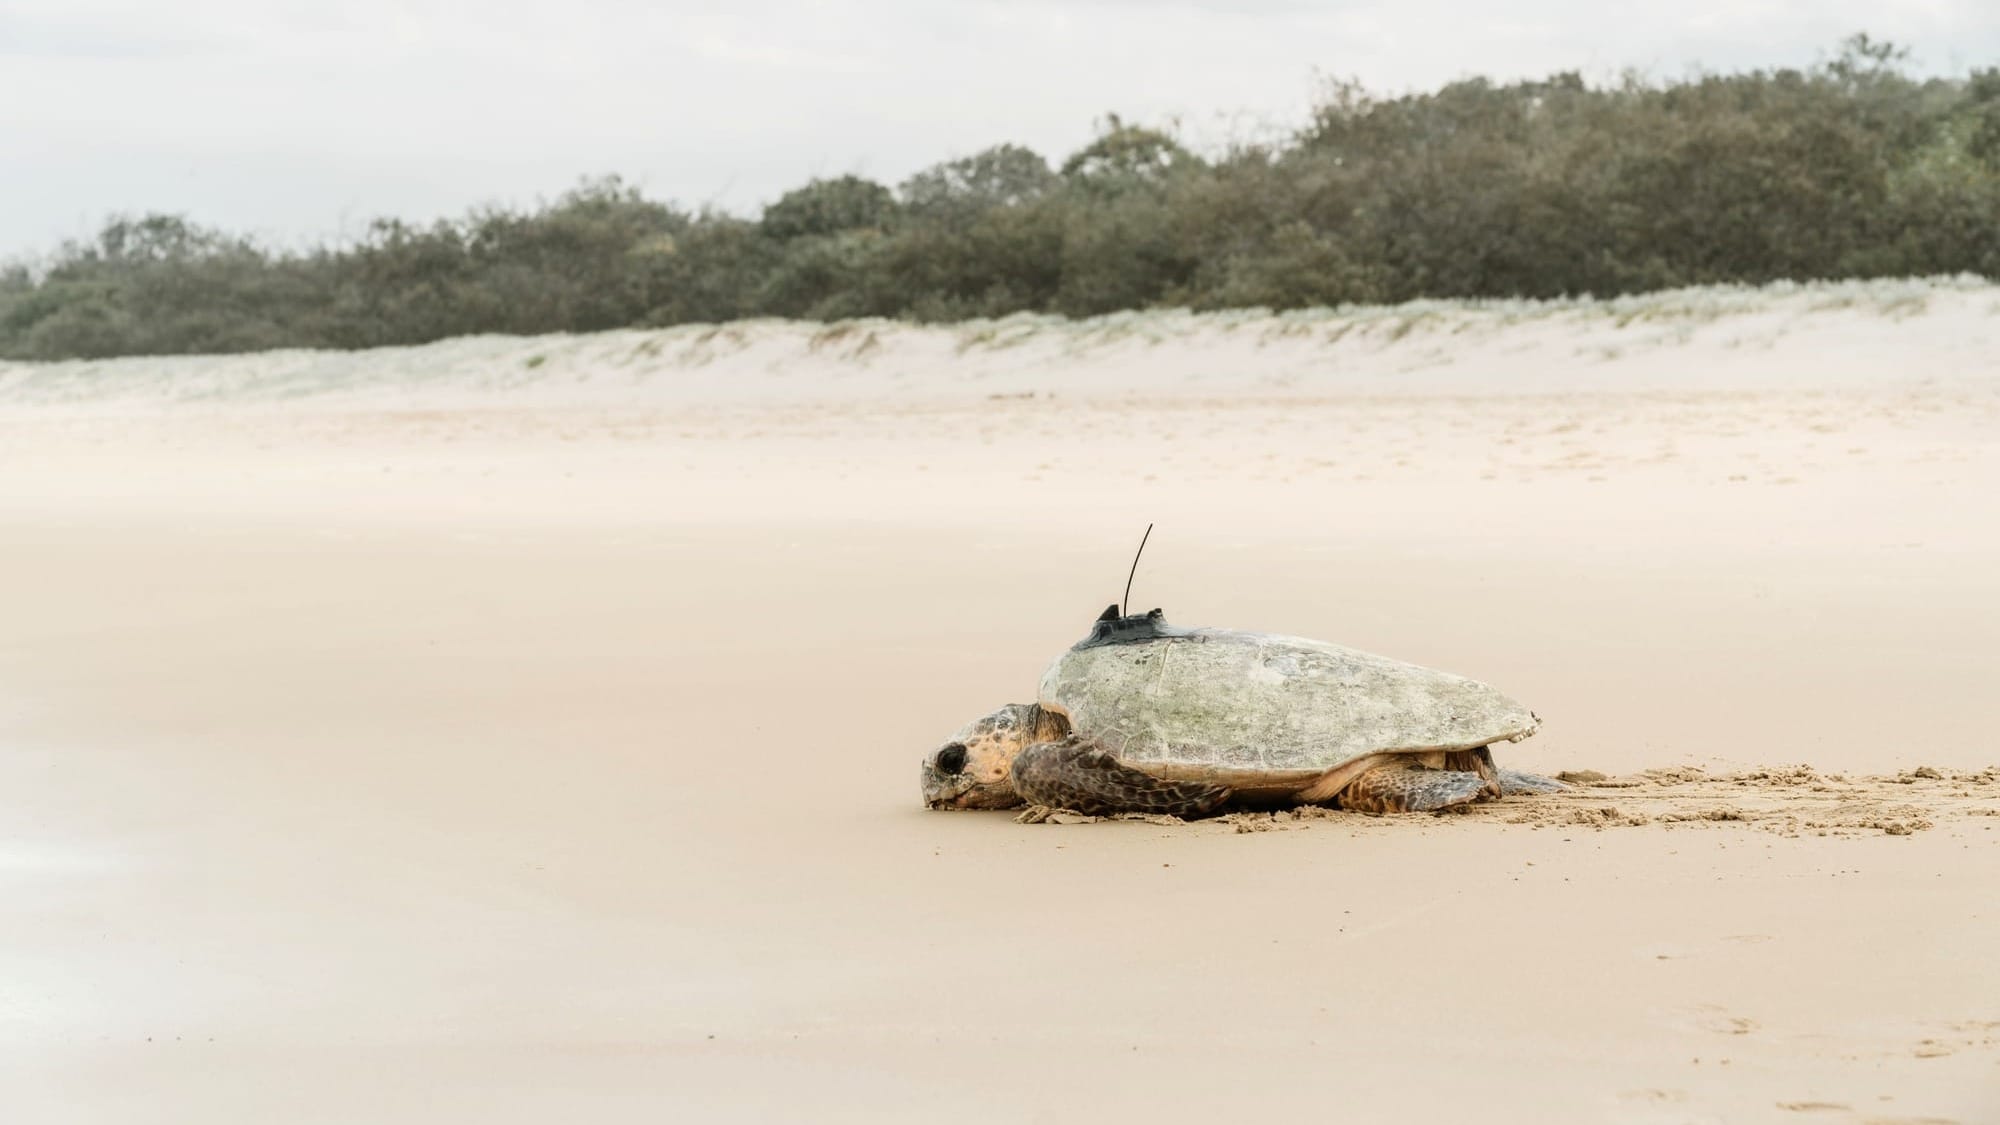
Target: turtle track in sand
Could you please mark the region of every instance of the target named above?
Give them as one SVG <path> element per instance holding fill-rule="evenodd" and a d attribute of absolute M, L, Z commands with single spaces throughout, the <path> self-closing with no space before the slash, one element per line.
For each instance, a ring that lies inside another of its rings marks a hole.
<path fill-rule="evenodd" d="M 1783 835 L 1909 835 L 1957 818 L 2000 817 L 2000 766 L 1968 772 L 1921 767 L 1892 775 L 1822 774 L 1807 764 L 1712 774 L 1696 766 L 1652 769 L 1616 778 L 1587 771 L 1557 775 L 1573 787 L 1509 810 L 1505 802 L 1473 809 L 1474 814 L 1535 826 L 1666 827 L 1741 826 Z"/>
<path fill-rule="evenodd" d="M 1478 803 L 1424 816 L 1416 813 L 1381 817 L 1314 806 L 1267 812 L 1234 812 L 1189 826 L 1220 825 L 1240 833 L 1307 827 L 1317 821 L 1334 821 L 1346 825 L 1451 822 L 1483 822 L 1567 829 L 1649 828 L 1666 830 L 1749 829 L 1785 836 L 1907 836 L 1951 821 L 1982 822 L 2000 829 L 2000 767 L 1966 771 L 1920 767 L 1891 775 L 1823 774 L 1807 764 L 1713 773 L 1694 766 L 1657 768 L 1617 777 L 1586 770 L 1556 775 L 1571 787 L 1559 793 Z M 1066 824 L 1123 819 L 1176 824 L 1171 817 L 1094 818 L 1060 811 L 1023 814 L 1028 822 Z"/>

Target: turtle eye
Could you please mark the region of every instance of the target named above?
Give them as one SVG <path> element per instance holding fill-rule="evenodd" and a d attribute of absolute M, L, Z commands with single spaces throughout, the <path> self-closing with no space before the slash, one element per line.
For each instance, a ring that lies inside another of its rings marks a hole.
<path fill-rule="evenodd" d="M 962 772 L 965 766 L 967 753 L 966 746 L 954 742 L 940 750 L 936 759 L 936 765 L 939 772 L 956 775 Z"/>

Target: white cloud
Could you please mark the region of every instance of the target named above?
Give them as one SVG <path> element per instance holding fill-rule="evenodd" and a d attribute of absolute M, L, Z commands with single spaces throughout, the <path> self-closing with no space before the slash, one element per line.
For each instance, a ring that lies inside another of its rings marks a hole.
<path fill-rule="evenodd" d="M 748 210 L 812 176 L 855 172 L 894 182 L 923 165 L 1009 139 L 1058 157 L 1089 138 L 1093 120 L 1109 110 L 1145 121 L 1177 116 L 1197 141 L 1302 121 L 1320 74 L 1357 76 L 1377 89 L 1411 90 L 1479 72 L 1505 78 L 1572 69 L 1603 77 L 1629 66 L 1678 75 L 1698 62 L 1714 69 L 1810 63 L 1855 29 L 1913 45 L 1921 66 L 1949 72 L 2000 60 L 2000 5 L 1970 0 L 1698 1 L 1637 7 L 1570 0 L 1350 2 L 883 0 L 750 0 L 730 5 L 594 0 L 468 4 L 431 0 L 223 0 L 165 5 L 149 0 L 0 0 L 0 252 L 46 249 L 60 237 L 87 234 L 110 212 L 162 209 L 291 241 L 334 234 L 378 213 L 426 219 L 490 200 L 522 202 L 561 191 L 582 175 L 620 171 L 658 196 Z"/>

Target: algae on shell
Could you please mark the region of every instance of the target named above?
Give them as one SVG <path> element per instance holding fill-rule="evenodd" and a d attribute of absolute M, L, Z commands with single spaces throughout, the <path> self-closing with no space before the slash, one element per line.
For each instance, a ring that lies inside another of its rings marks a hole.
<path fill-rule="evenodd" d="M 1466 750 L 1532 735 L 1540 721 L 1528 708 L 1480 681 L 1306 638 L 1216 629 L 1188 629 L 1134 643 L 1085 643 L 1062 653 L 1043 675 L 1039 692 L 1040 706 L 1066 715 L 1075 733 L 1129 764 L 1183 765 L 1271 771 L 1324 770 L 1370 753 Z"/>

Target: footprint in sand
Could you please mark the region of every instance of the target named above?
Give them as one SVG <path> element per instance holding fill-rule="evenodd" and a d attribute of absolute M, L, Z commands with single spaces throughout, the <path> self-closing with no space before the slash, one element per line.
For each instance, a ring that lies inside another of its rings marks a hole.
<path fill-rule="evenodd" d="M 1681 1030 L 1698 1031 L 1727 1036 L 1746 1036 L 1758 1030 L 1761 1025 L 1754 1019 L 1732 1015 L 1724 1006 L 1713 1004 L 1699 1004 L 1672 1009 L 1668 1024 Z"/>
<path fill-rule="evenodd" d="M 1680 1103 L 1688 1100 L 1687 1091 L 1649 1088 L 1624 1091 L 1619 1094 L 1620 1100 L 1653 1103 Z"/>

